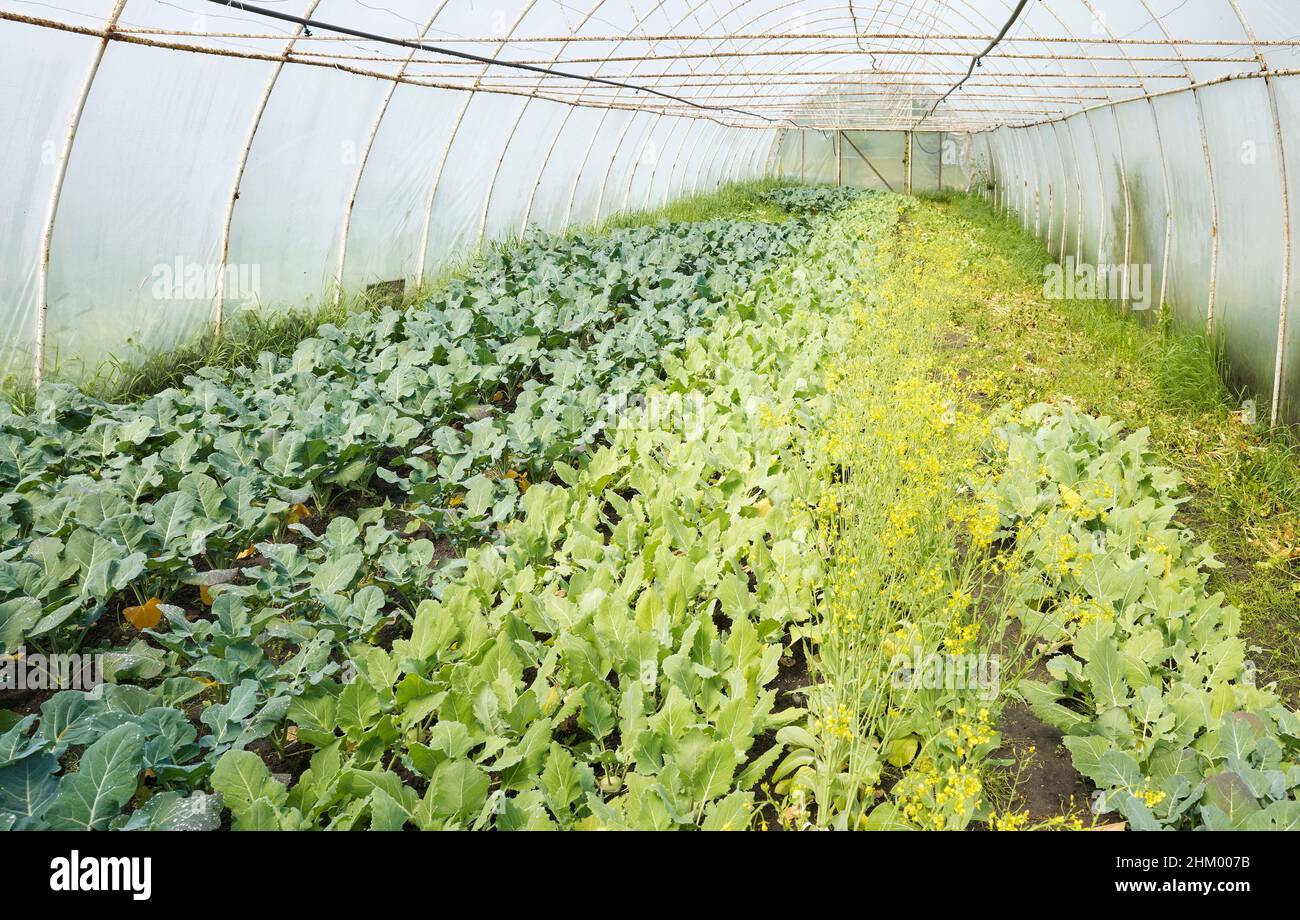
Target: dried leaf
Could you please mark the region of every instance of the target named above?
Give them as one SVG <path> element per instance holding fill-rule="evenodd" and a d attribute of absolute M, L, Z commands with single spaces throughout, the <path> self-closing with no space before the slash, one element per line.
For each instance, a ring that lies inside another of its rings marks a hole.
<path fill-rule="evenodd" d="M 138 630 L 150 629 L 158 625 L 162 618 L 163 612 L 160 606 L 161 600 L 156 597 L 151 597 L 143 605 L 127 607 L 123 612 L 124 617 Z"/>

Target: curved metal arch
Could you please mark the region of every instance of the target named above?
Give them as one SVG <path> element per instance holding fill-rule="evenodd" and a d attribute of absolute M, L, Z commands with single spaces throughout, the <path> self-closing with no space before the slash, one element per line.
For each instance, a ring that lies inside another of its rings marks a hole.
<path fill-rule="evenodd" d="M 1073 166 L 1073 173 L 1075 193 L 1075 227 L 1076 263 L 1079 258 L 1078 251 L 1081 241 L 1083 205 L 1083 190 L 1077 157 L 1071 149 L 1070 161 Z M 1059 123 L 1053 122 L 1052 127 L 1061 161 L 1064 180 L 1069 181 L 1071 171 L 1066 165 L 1065 147 L 1061 139 Z M 1059 260 L 1062 264 L 1067 260 L 1066 247 L 1069 235 L 1066 228 L 1069 215 L 1068 197 L 1063 211 L 1061 248 Z"/>
<path fill-rule="evenodd" d="M 1096 130 L 1089 116 L 1089 110 L 1085 108 L 1082 112 L 1067 116 L 1067 120 L 1080 114 L 1084 115 L 1093 146 L 1098 175 L 1098 186 L 1099 204 L 1097 257 L 1101 257 L 1106 225 L 1106 197 L 1105 178 L 1102 170 L 1100 146 L 1096 136 Z M 1070 37 L 1079 38 L 1056 11 L 1052 9 L 1046 0 L 1041 0 L 1040 5 L 1061 27 Z M 1124 168 L 1121 147 L 1121 169 L 1126 201 L 1126 215 L 1128 207 L 1127 179 Z M 1101 72 L 1094 61 L 1089 61 L 1095 75 L 1101 76 Z M 1068 73 L 1062 63 L 1057 60 L 1057 65 L 1061 68 L 1063 75 Z M 1113 110 L 1113 102 L 1107 105 Z M 1118 121 L 1116 117 L 1116 128 L 1118 133 Z M 1079 204 L 1082 211 L 1082 198 Z"/>
<path fill-rule="evenodd" d="M 484 239 L 495 185 L 518 128 L 534 99 L 530 97 L 521 108 L 507 135 L 505 143 L 497 160 L 482 211 L 478 241 L 480 247 Z M 576 35 L 599 11 L 605 4 L 606 0 L 598 0 L 595 4 L 571 30 L 572 35 Z M 555 146 L 574 108 L 570 106 L 552 138 L 551 149 Z M 560 42 L 552 61 L 556 61 L 572 42 Z M 524 216 L 524 226 L 526 229 L 528 213 L 534 196 L 530 193 Z M 540 88 L 546 78 L 540 75 L 534 83 L 535 88 Z"/>
<path fill-rule="evenodd" d="M 1053 124 L 1052 129 L 1052 145 L 1056 152 L 1056 157 L 1060 168 L 1059 177 L 1060 198 L 1062 211 L 1057 261 L 1064 263 L 1065 257 L 1065 249 L 1068 239 L 1069 204 L 1070 200 L 1068 190 L 1070 177 L 1068 168 L 1065 161 L 1065 154 L 1061 147 L 1059 135 Z M 1049 253 L 1052 248 L 1049 242 Z"/>
<path fill-rule="evenodd" d="M 1199 89 L 1196 85 L 1190 66 L 1185 60 L 1180 47 L 1172 45 L 1175 54 L 1181 61 L 1186 78 L 1192 85 L 1190 89 L 1196 114 L 1198 130 L 1207 174 L 1211 215 L 1210 274 L 1208 286 L 1206 324 L 1207 335 L 1213 335 L 1215 301 L 1218 263 L 1220 247 L 1217 185 L 1210 153 L 1207 128 Z M 1167 39 L 1172 40 L 1172 36 L 1162 19 L 1154 14 L 1148 0 L 1139 0 Z"/>
<path fill-rule="evenodd" d="M 73 148 L 84 110 L 110 41 L 109 35 L 118 22 L 127 0 L 117 0 L 105 24 L 104 35 L 97 44 L 76 102 L 73 108 L 55 171 L 50 200 L 42 232 L 41 255 L 37 270 L 36 309 L 33 348 L 33 387 L 40 388 L 45 376 L 49 273 L 52 245 L 62 193 Z"/>
<path fill-rule="evenodd" d="M 799 18 L 801 22 L 817 25 L 824 23 L 835 24 L 849 20 L 843 14 L 843 7 L 839 5 L 816 7 L 810 11 L 801 8 Z M 766 7 L 756 16 L 741 23 L 739 29 L 753 28 L 754 22 L 798 5 L 798 0 L 789 0 L 777 7 Z M 781 39 L 768 37 L 748 39 L 740 50 L 753 55 L 760 55 L 771 52 L 765 46 Z M 777 66 L 777 73 L 789 70 L 801 64 L 808 65 L 810 61 L 816 63 L 820 58 L 806 58 L 801 61 L 796 58 Z M 831 61 L 836 63 L 850 56 L 843 52 L 828 51 L 825 56 L 828 72 Z M 748 0 L 734 5 L 727 13 L 719 15 L 713 24 L 714 28 L 722 23 L 724 19 L 748 4 Z M 732 63 L 729 70 L 725 60 L 715 74 L 730 75 L 740 64 Z M 837 71 L 829 74 L 832 79 L 838 76 L 850 76 L 859 71 L 855 69 L 851 71 Z M 824 85 L 823 92 L 808 94 L 803 101 L 814 99 L 824 94 Z M 715 90 L 703 98 L 710 99 L 719 90 Z M 833 10 L 838 15 L 830 16 L 821 15 Z M 906 22 L 906 17 L 899 16 L 899 22 Z M 888 8 L 892 14 L 896 4 Z M 742 58 L 733 58 L 732 62 L 739 62 Z"/>
<path fill-rule="evenodd" d="M 399 80 L 395 79 L 385 92 L 367 137 L 349 193 L 345 207 L 339 235 L 339 254 L 336 267 L 334 300 L 337 305 L 343 295 L 343 281 L 347 255 L 351 220 L 357 196 L 372 149 L 390 104 L 399 84 Z M 449 0 L 442 0 L 437 8 L 425 22 L 419 33 L 421 40 L 426 36 L 438 17 L 446 7 Z M 417 52 L 413 48 L 406 55 L 397 73 L 398 79 L 406 73 L 407 68 Z"/>
<path fill-rule="evenodd" d="M 1280 186 L 1282 199 L 1282 230 L 1283 252 L 1278 327 L 1270 411 L 1270 424 L 1277 425 L 1280 419 L 1282 386 L 1285 368 L 1293 247 L 1289 195 L 1289 182 L 1284 139 L 1275 85 L 1266 59 L 1253 29 L 1236 0 L 1229 0 L 1229 4 L 1236 14 L 1253 48 L 1263 76 L 1271 110 L 1278 156 Z"/>
<path fill-rule="evenodd" d="M 257 105 L 235 169 L 230 195 L 228 196 L 219 243 L 219 260 L 211 319 L 213 335 L 219 335 L 224 318 L 225 279 L 235 207 L 240 195 L 240 187 L 257 133 L 271 96 L 295 43 L 303 35 L 303 26 L 297 26 L 286 41 L 279 60 L 273 66 Z M 320 0 L 311 0 L 303 18 L 311 17 L 319 5 Z"/>
<path fill-rule="evenodd" d="M 572 211 L 578 189 L 594 146 L 604 127 L 605 121 L 611 109 L 607 109 L 596 126 L 575 174 L 566 208 L 562 226 L 568 227 L 572 218 Z M 599 209 L 612 164 L 616 161 L 627 132 L 635 118 L 631 117 L 623 127 L 607 165 L 605 174 L 602 178 L 601 191 L 598 197 L 596 212 L 593 216 L 593 220 L 599 220 Z M 706 0 L 700 0 L 696 4 L 688 8 L 688 12 L 677 20 L 679 25 L 693 16 L 698 20 L 697 12 Z M 661 8 L 664 0 L 658 0 L 655 6 L 637 22 L 638 26 Z M 697 73 L 701 62 L 697 61 L 688 65 L 693 75 Z M 626 42 L 636 40 L 630 35 L 607 55 L 612 58 L 616 49 Z M 657 41 L 648 42 L 652 48 L 662 43 Z"/>
<path fill-rule="evenodd" d="M 520 231 L 521 236 L 526 232 L 536 194 L 556 146 L 576 107 L 570 105 L 542 161 L 530 191 L 524 210 Z M 634 22 L 633 29 L 638 28 L 651 16 L 657 13 L 665 0 L 658 1 Z M 613 45 L 606 59 L 613 57 L 616 50 L 622 47 L 624 41 Z M 589 88 L 590 83 L 579 91 L 577 98 L 582 98 Z M 568 227 L 569 212 L 567 209 L 561 227 Z M 598 132 L 603 124 L 606 110 L 595 130 Z M 577 172 L 580 179 L 582 165 Z"/>
<path fill-rule="evenodd" d="M 682 137 L 676 139 L 679 151 L 689 135 L 690 126 L 696 123 L 693 119 L 680 118 L 675 120 L 664 146 L 665 156 L 657 158 L 652 170 L 645 197 L 642 204 L 642 210 L 649 210 L 651 200 L 657 188 L 656 180 L 660 167 L 665 160 L 674 139 L 674 134 L 681 128 L 687 128 Z"/>
<path fill-rule="evenodd" d="M 637 174 L 641 169 L 642 158 L 638 156 L 633 160 L 629 169 L 623 195 L 622 202 L 614 213 L 625 213 L 629 207 L 633 185 Z M 653 178 L 654 168 L 659 159 L 658 146 L 653 139 L 653 135 L 663 126 L 665 115 L 656 113 L 654 122 L 641 142 L 642 150 L 648 142 L 655 145 L 654 163 L 651 167 L 651 175 Z M 670 123 L 668 133 L 671 133 L 672 127 Z"/>
<path fill-rule="evenodd" d="M 608 162 L 598 190 L 592 219 L 598 224 L 601 220 L 601 213 L 610 176 L 622 150 L 625 141 L 639 115 L 644 113 L 634 112 L 624 125 L 615 144 L 613 152 Z M 647 117 L 647 123 L 642 129 L 641 138 L 643 143 L 645 134 L 649 131 L 654 123 Z"/>
<path fill-rule="evenodd" d="M 944 9 L 951 11 L 960 16 L 967 23 L 973 26 L 977 25 L 975 19 L 965 15 L 953 7 L 944 6 Z M 986 16 L 981 16 L 978 17 L 983 19 L 985 23 L 996 28 L 996 24 Z M 838 59 L 844 57 L 843 53 L 838 55 L 833 54 L 828 54 L 828 57 L 832 60 L 838 61 Z M 786 9 L 795 4 L 792 2 L 788 2 L 777 8 L 777 10 Z M 897 7 L 897 3 L 889 8 L 889 12 L 885 14 L 887 21 L 889 16 Z M 908 19 L 906 14 L 898 17 L 899 22 L 907 23 Z M 751 26 L 755 20 L 762 17 L 756 17 L 741 25 L 746 26 Z M 786 65 L 783 69 L 788 69 L 797 65 L 798 62 L 793 62 Z M 965 5 L 978 15 L 978 13 L 970 3 L 966 3 Z M 819 13 L 831 7 L 823 7 L 813 11 Z M 912 3 L 907 12 L 909 13 L 913 11 L 915 7 L 915 3 Z M 770 8 L 762 15 L 769 15 L 772 11 Z M 756 53 L 762 54 L 761 49 L 752 49 Z M 1031 29 L 1031 34 L 1035 37 L 1037 37 L 1037 33 Z M 873 16 L 870 24 L 875 22 L 875 15 L 873 11 Z M 1019 69 L 1019 64 L 1018 62 L 1013 66 L 1017 69 Z M 1065 73 L 1065 68 L 1061 65 L 1062 72 Z M 838 11 L 839 7 L 833 7 Z M 815 98 L 811 94 L 809 98 Z M 720 16 L 718 22 L 722 21 Z M 880 10 L 879 6 L 876 10 Z M 752 50 L 748 48 L 744 50 Z M 727 71 L 719 71 L 723 73 Z M 777 141 L 773 140 L 775 144 Z M 973 47 L 972 50 L 976 50 Z M 956 72 L 954 69 L 954 75 Z M 912 59 L 914 62 L 915 58 Z"/>
<path fill-rule="evenodd" d="M 678 166 L 689 143 L 692 150 L 698 145 L 700 133 L 705 130 L 705 126 L 702 122 L 692 119 L 685 119 L 685 125 L 686 129 L 678 141 L 672 157 L 668 161 L 668 170 L 667 177 L 663 181 L 655 207 L 662 207 L 673 197 L 677 188 L 675 184 L 675 177 Z"/>
<path fill-rule="evenodd" d="M 795 3 L 788 2 L 777 8 L 766 8 L 763 12 L 739 25 L 742 29 L 750 27 L 759 19 L 788 8 Z M 735 13 L 745 3 L 738 3 L 725 13 L 719 15 L 713 23 L 713 27 L 719 26 L 726 17 Z M 756 48 L 745 47 L 744 50 L 751 51 L 756 54 L 762 54 L 764 49 L 760 47 Z M 776 39 L 754 39 L 748 41 L 746 45 L 756 41 L 763 44 Z M 797 62 L 792 61 L 781 68 L 786 70 L 798 66 Z M 817 15 L 833 7 L 822 7 L 811 11 Z M 772 141 L 773 149 L 780 140 L 780 136 L 778 132 Z M 844 17 L 832 17 L 830 21 L 835 23 Z M 717 90 L 713 92 L 703 97 L 710 100 Z M 716 72 L 724 75 L 730 71 L 723 69 Z M 841 8 L 837 6 L 832 8 L 837 11 Z M 806 12 L 801 12 L 801 16 L 807 16 Z M 810 94 L 809 98 L 814 98 L 816 94 Z M 826 20 L 818 18 L 817 23 Z M 692 187 L 696 187 L 699 182 L 695 182 Z M 695 146 L 698 146 L 698 139 Z"/>
<path fill-rule="evenodd" d="M 1128 180 L 1124 143 L 1114 101 L 1107 105 L 1114 120 L 1120 161 L 1121 185 L 1124 198 L 1125 218 L 1123 273 L 1123 305 L 1127 310 L 1129 287 L 1129 269 L 1131 238 L 1131 198 Z M 1105 192 L 1105 178 L 1102 170 L 1100 146 L 1097 140 L 1095 127 L 1089 119 L 1088 124 L 1096 153 L 1101 201 L 1098 224 L 1099 228 L 1098 255 L 1100 260 L 1106 225 Z M 1054 19 L 1069 36 L 1079 38 L 1065 20 L 1053 9 L 1047 0 L 1040 0 L 1040 7 Z M 1089 0 L 1080 0 L 1094 20 L 1100 19 Z M 1089 60 L 1095 74 L 1102 74 L 1095 61 Z M 1105 17 L 1099 17 L 1103 23 Z"/>
<path fill-rule="evenodd" d="M 749 146 L 753 137 L 745 135 L 734 135 L 730 139 L 720 160 L 716 158 L 712 165 L 712 172 L 708 174 L 708 181 L 712 181 L 714 189 L 733 178 L 735 165 L 738 161 L 747 162 Z"/>
<path fill-rule="evenodd" d="M 581 180 L 582 175 L 585 170 L 587 161 L 589 160 L 591 151 L 594 147 L 595 140 L 603 126 L 605 115 L 602 115 L 601 121 L 593 134 L 593 138 L 584 154 L 583 159 L 576 174 L 565 216 L 565 225 L 567 226 L 571 218 L 572 206 L 578 184 Z M 624 126 L 619 139 L 616 143 L 614 153 L 610 160 L 611 167 L 620 152 L 627 133 L 630 129 L 631 123 L 633 119 L 629 119 L 628 123 Z M 539 173 L 529 197 L 529 205 L 526 211 L 524 223 L 526 227 L 527 216 L 531 208 L 531 204 L 536 192 L 537 186 L 545 169 L 545 162 L 543 168 Z M 731 15 L 742 6 L 746 4 L 741 3 L 733 6 L 727 13 L 719 15 L 714 24 L 715 26 L 722 21 L 727 16 Z M 762 13 L 748 21 L 745 25 L 751 24 L 758 19 L 763 17 L 772 15 L 774 10 L 769 7 L 764 9 Z M 703 6 L 703 3 L 697 3 L 691 10 L 688 16 L 684 16 L 680 22 L 693 15 L 698 19 L 697 11 Z M 607 167 L 607 171 L 602 183 L 602 188 L 601 199 L 603 200 L 604 188 L 608 181 L 609 171 L 609 167 Z M 796 4 L 792 2 L 788 2 L 776 8 L 776 12 Z M 762 48 L 746 48 L 747 52 L 751 50 L 755 53 L 762 53 Z M 691 74 L 698 73 L 698 63 L 691 66 Z M 722 74 L 729 73 L 728 69 L 725 67 L 715 72 Z M 795 62 L 785 65 L 786 69 L 796 66 Z M 968 22 L 973 24 L 975 21 L 967 17 L 963 17 Z M 907 22 L 906 15 L 899 17 L 901 21 Z M 758 40 L 764 43 L 774 40 L 772 39 Z M 909 14 L 914 9 L 915 3 L 908 10 Z M 821 12 L 826 8 L 820 8 L 813 12 Z M 703 98 L 711 98 L 712 92 Z M 548 151 L 547 160 L 549 160 L 551 151 Z M 991 21 L 984 17 L 985 21 L 991 24 Z M 616 49 L 612 49 L 610 55 L 611 57 Z M 890 10 L 891 12 L 896 8 L 891 6 Z M 836 55 L 827 55 L 835 59 Z M 552 144 L 552 151 L 554 148 L 554 141 Z M 714 93 L 718 91 L 715 88 Z"/>
<path fill-rule="evenodd" d="M 970 3 L 964 3 L 970 14 L 963 12 L 956 4 L 943 6 L 944 11 L 955 14 L 971 27 L 979 27 L 980 23 L 996 30 L 1001 24 Z M 1015 60 L 1009 65 L 1011 69 L 1028 74 L 1032 73 L 1032 69 L 1021 61 Z M 1032 26 L 1026 23 L 1028 41 L 1042 38 Z M 980 44 L 974 40 L 966 40 L 967 50 L 973 53 L 980 51 Z M 955 77 L 962 73 L 957 65 L 950 72 Z M 1002 0 L 1006 10 L 1011 11 L 1011 0 Z M 1057 60 L 1057 65 L 1061 68 L 1062 74 L 1066 74 L 1065 67 Z M 907 22 L 906 16 L 898 17 L 899 22 Z M 1014 106 L 1023 110 L 1022 105 L 1018 103 Z M 894 48 L 897 48 L 897 42 L 893 42 Z M 914 4 L 909 7 L 909 11 L 914 8 Z M 924 52 L 919 52 L 919 56 L 924 56 Z"/>
<path fill-rule="evenodd" d="M 433 208 L 449 156 L 470 105 L 471 105 L 489 65 L 484 65 L 475 77 L 475 88 L 467 91 L 443 150 L 430 185 L 422 226 L 416 276 L 416 285 L 422 283 L 425 274 Z M 535 6 L 538 0 L 529 0 L 527 6 L 522 10 L 509 29 L 506 36 L 496 43 L 498 52 L 506 46 L 510 37 Z"/>
<path fill-rule="evenodd" d="M 572 218 L 572 213 L 578 187 L 580 184 L 592 151 L 603 130 L 611 108 L 607 108 L 602 114 L 593 131 L 582 158 L 575 172 L 561 224 L 562 228 L 569 228 Z M 640 26 L 651 16 L 657 14 L 662 8 L 664 0 L 656 0 L 655 4 L 636 22 L 634 27 Z M 634 39 L 630 34 L 612 48 L 607 58 L 612 58 L 616 50 Z M 687 17 L 683 16 L 677 23 L 684 22 Z M 543 163 L 543 171 L 539 173 L 538 182 L 545 168 Z M 587 88 L 585 86 L 579 95 L 585 93 Z M 659 43 L 651 42 L 652 47 Z"/>
<path fill-rule="evenodd" d="M 789 6 L 796 5 L 793 0 L 789 0 L 788 3 L 782 4 L 772 9 L 770 5 L 763 9 L 763 12 L 749 21 L 751 23 L 762 17 L 771 16 L 772 13 L 777 12 L 781 9 L 789 8 Z M 843 53 L 828 52 L 826 56 L 832 60 L 840 60 L 838 59 L 845 56 L 841 54 Z M 722 22 L 722 19 L 732 13 L 743 4 L 738 4 L 726 13 L 719 17 L 717 22 Z M 712 72 L 721 75 L 732 73 L 732 70 L 728 70 L 724 64 L 724 68 Z M 757 42 L 757 40 L 762 40 L 762 42 L 773 42 L 778 39 L 770 37 L 771 38 L 761 39 L 751 39 L 750 42 Z M 754 53 L 763 53 L 762 49 L 752 48 L 748 51 L 754 51 Z M 816 12 L 823 12 L 824 9 L 830 9 L 828 8 L 819 8 L 813 11 Z M 697 3 L 692 9 L 696 10 L 702 5 Z M 787 69 L 791 66 L 796 66 L 796 64 L 788 64 Z M 972 19 L 968 18 L 967 17 L 966 22 L 972 22 Z M 697 73 L 697 69 L 693 68 L 692 73 Z M 987 18 L 985 16 L 985 21 L 990 22 Z M 633 73 L 636 73 L 636 69 L 633 69 Z M 835 9 L 840 9 L 837 5 Z M 832 19 L 832 21 L 837 21 L 837 19 Z M 746 25 L 746 23 L 742 23 L 742 25 Z M 696 39 L 699 40 L 706 40 L 704 39 Z M 707 99 L 708 95 L 704 97 Z M 966 5 L 970 5 L 968 2 Z"/>
<path fill-rule="evenodd" d="M 682 17 L 678 22 L 685 22 L 687 18 L 693 17 L 700 23 L 699 11 L 705 6 L 702 0 L 691 7 L 687 15 Z M 744 3 L 735 3 L 727 12 L 719 15 L 712 25 L 716 26 L 727 16 L 733 15 Z M 608 170 L 616 160 L 624 141 L 624 137 L 620 137 L 620 140 L 616 143 L 614 155 L 610 162 L 604 182 L 608 182 Z M 728 165 L 723 167 L 724 174 L 730 174 L 730 169 L 729 165 L 736 157 L 737 149 L 733 147 L 727 160 Z M 704 59 L 697 59 L 694 64 L 689 65 L 691 75 L 699 75 L 700 71 L 700 67 Z M 676 165 L 674 161 L 673 171 L 670 173 L 669 186 L 671 188 L 672 177 L 675 173 Z M 710 99 L 717 91 L 715 88 L 714 93 L 710 93 L 701 97 L 704 99 Z M 697 174 L 696 179 L 692 186 L 693 189 L 698 187 L 699 174 Z M 624 136 L 630 126 L 630 123 L 624 127 Z M 695 147 L 698 147 L 699 137 L 697 139 Z M 599 198 L 597 208 L 599 212 L 600 200 Z M 665 64 L 665 73 L 669 65 Z M 751 23 L 755 20 L 750 20 L 746 25 Z M 631 181 L 629 178 L 629 190 Z M 602 198 L 603 196 L 603 186 L 602 188 Z M 692 44 L 688 41 L 687 45 Z M 692 154 L 695 148 L 693 146 Z M 679 147 L 679 156 L 681 151 Z M 762 129 L 753 129 L 756 130 L 764 130 Z"/>
<path fill-rule="evenodd" d="M 1121 174 L 1125 198 L 1125 247 L 1122 267 L 1123 287 L 1123 304 L 1126 310 L 1131 308 L 1131 279 L 1133 211 L 1126 159 L 1126 147 L 1118 115 L 1118 104 L 1110 106 L 1115 122 L 1121 161 Z M 1162 140 L 1153 105 L 1148 97 L 1154 128 L 1158 156 L 1160 160 L 1166 208 L 1166 235 L 1164 247 L 1164 256 L 1166 266 L 1172 226 L 1172 216 L 1169 203 L 1169 187 Z M 1112 40 L 1116 38 L 1105 18 L 1099 15 L 1091 0 L 1079 0 Z M 1128 53 L 1127 46 L 1119 45 L 1120 52 L 1132 67 L 1135 77 L 1140 73 Z M 1162 273 L 1162 286 L 1165 277 Z M 1161 304 L 1163 307 L 1163 290 Z"/>
<path fill-rule="evenodd" d="M 685 185 L 686 175 L 679 181 L 677 177 L 678 169 L 684 163 L 689 164 L 696 163 L 695 154 L 708 131 L 717 130 L 715 125 L 711 130 L 708 124 L 696 121 L 693 131 L 684 138 L 682 146 L 678 148 L 678 153 L 671 166 L 666 185 L 666 196 L 665 201 L 669 200 L 676 194 L 680 194 Z M 687 150 L 688 143 L 690 153 L 683 157 Z"/>

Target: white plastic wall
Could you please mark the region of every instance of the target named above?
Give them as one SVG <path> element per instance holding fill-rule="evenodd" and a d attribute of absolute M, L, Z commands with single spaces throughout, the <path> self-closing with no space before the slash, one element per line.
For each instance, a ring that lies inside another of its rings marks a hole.
<path fill-rule="evenodd" d="M 87 380 L 193 338 L 242 310 L 305 309 L 380 282 L 416 282 L 489 240 L 517 237 L 530 225 L 552 230 L 595 223 L 623 210 L 657 207 L 672 198 L 764 173 L 776 131 L 723 125 L 717 120 L 562 103 L 529 95 L 453 90 L 399 80 L 418 76 L 418 67 L 391 59 L 363 64 L 372 77 L 337 69 L 151 47 L 9 20 L 0 22 L 0 121 L 5 169 L 0 172 L 0 330 L 0 382 L 32 381 L 40 355 L 44 379 Z M 294 0 L 285 11 L 380 34 L 425 38 L 496 33 L 502 41 L 457 44 L 456 49 L 483 55 L 499 54 L 508 36 L 513 57 L 559 57 L 565 43 L 527 43 L 527 35 L 598 35 L 697 28 L 692 4 L 594 3 L 584 14 L 551 0 L 498 1 L 490 12 L 456 0 L 391 0 L 379 7 L 346 0 Z M 108 23 L 172 33 L 283 31 L 276 53 L 294 48 L 301 29 L 195 0 L 67 0 L 58 19 L 100 33 Z M 627 42 L 582 42 L 582 54 L 616 55 Z M 0 9 L 40 18 L 42 4 L 5 0 Z M 340 44 L 359 60 L 380 46 L 360 41 Z M 249 51 L 249 42 L 203 37 L 203 42 Z M 47 226 L 50 244 L 44 294 L 40 273 Z M 467 64 L 470 78 L 487 69 Z"/>
<path fill-rule="evenodd" d="M 1300 165 L 1300 76 L 1278 75 L 1268 79 L 1230 79 L 1186 91 L 1099 107 L 1051 124 L 993 130 L 981 135 L 992 177 L 991 197 L 999 206 L 1018 213 L 1027 228 L 1047 241 L 1050 226 L 1056 258 L 1072 255 L 1093 266 L 1116 266 L 1131 279 L 1120 305 L 1153 319 L 1163 302 L 1178 324 L 1210 331 L 1221 340 L 1232 381 L 1256 394 L 1261 408 L 1281 420 L 1300 420 L 1300 338 L 1288 314 L 1300 291 L 1294 271 L 1291 232 L 1297 213 L 1295 181 Z M 1082 239 L 1078 250 L 1061 249 L 1061 227 L 1078 226 Z M 1042 202 L 1052 199 L 1053 222 L 1039 220 Z M 1053 144 L 1046 132 L 1072 140 L 1068 147 Z M 1270 93 L 1277 98 L 1276 119 Z"/>

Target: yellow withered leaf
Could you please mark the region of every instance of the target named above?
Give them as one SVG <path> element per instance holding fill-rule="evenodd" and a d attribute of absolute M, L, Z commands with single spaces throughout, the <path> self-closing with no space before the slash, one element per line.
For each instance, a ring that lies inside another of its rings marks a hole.
<path fill-rule="evenodd" d="M 236 556 L 237 561 L 249 558 L 257 554 L 256 546 L 250 545 Z"/>
<path fill-rule="evenodd" d="M 155 596 L 146 601 L 143 605 L 127 607 L 123 612 L 124 617 L 138 630 L 143 630 L 153 628 L 161 621 L 163 613 L 160 607 L 161 600 Z"/>
<path fill-rule="evenodd" d="M 201 600 L 205 605 L 210 606 L 213 604 L 214 596 L 209 586 L 205 585 L 201 585 L 199 588 L 199 595 Z"/>
<path fill-rule="evenodd" d="M 1064 484 L 1058 484 L 1058 490 L 1067 508 L 1073 510 L 1077 508 L 1082 504 L 1083 500 L 1079 493 Z"/>
<path fill-rule="evenodd" d="M 919 747 L 918 739 L 914 736 L 909 736 L 892 742 L 885 747 L 885 755 L 887 760 L 891 765 L 901 768 L 910 763 L 917 754 Z"/>
<path fill-rule="evenodd" d="M 288 524 L 294 524 L 313 516 L 311 511 L 304 503 L 298 503 L 291 506 L 288 511 Z"/>

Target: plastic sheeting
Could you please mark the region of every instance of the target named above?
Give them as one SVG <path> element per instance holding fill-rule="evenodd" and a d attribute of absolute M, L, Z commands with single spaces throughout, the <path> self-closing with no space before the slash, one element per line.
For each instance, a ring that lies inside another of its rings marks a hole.
<path fill-rule="evenodd" d="M 1107 291 L 1119 305 L 1153 321 L 1163 306 L 1180 326 L 1210 331 L 1221 341 L 1232 383 L 1255 394 L 1256 412 L 1279 420 L 1300 421 L 1300 341 L 1293 307 L 1300 295 L 1294 256 L 1300 152 L 1300 76 L 1277 75 L 1267 79 L 1231 79 L 1183 92 L 1101 106 L 1048 125 L 995 129 L 976 139 L 975 170 L 989 172 L 992 184 L 979 188 L 999 206 L 1020 215 L 1026 227 L 1049 243 L 1055 257 L 1118 281 Z M 1041 221 L 1044 200 L 1051 201 L 1052 222 Z M 1071 141 L 1068 145 L 1047 141 L 1044 130 Z M 1077 226 L 1078 241 L 1071 253 L 1071 226 Z"/>
<path fill-rule="evenodd" d="M 1300 292 L 1292 229 L 1300 202 L 1300 16 L 1292 0 L 1034 0 L 965 85 L 945 97 L 1011 15 L 1012 0 L 498 0 L 489 7 L 464 0 L 267 0 L 265 8 L 371 33 L 565 72 L 547 75 L 301 25 L 199 0 L 0 0 L 0 145 L 5 167 L 0 173 L 0 378 L 11 385 L 46 378 L 84 380 L 214 329 L 240 310 L 307 309 L 376 284 L 415 284 L 491 240 L 588 224 L 740 178 L 771 175 L 902 190 L 972 189 L 1018 215 L 1058 259 L 1121 267 L 1120 306 L 1154 316 L 1165 306 L 1177 322 L 1221 335 L 1236 380 L 1254 389 L 1278 417 L 1300 418 L 1300 321 L 1289 316 Z"/>

